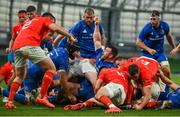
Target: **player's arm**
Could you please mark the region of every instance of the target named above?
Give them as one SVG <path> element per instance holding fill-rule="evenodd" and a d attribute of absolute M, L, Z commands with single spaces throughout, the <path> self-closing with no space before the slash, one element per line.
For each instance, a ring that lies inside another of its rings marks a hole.
<path fill-rule="evenodd" d="M 56 47 L 61 39 L 65 36 L 62 35 L 60 34 L 55 38 L 54 43 L 54 47 Z"/>
<path fill-rule="evenodd" d="M 99 19 L 97 16 L 95 19 L 95 29 L 93 35 L 93 39 L 95 46 L 95 50 L 96 50 L 102 47 L 101 40 L 101 36 L 99 26 Z"/>
<path fill-rule="evenodd" d="M 180 44 L 170 52 L 171 57 L 172 56 L 176 56 L 176 54 L 179 50 L 180 52 Z"/>
<path fill-rule="evenodd" d="M 159 71 L 158 75 L 165 84 L 166 84 L 174 90 L 178 88 L 179 86 L 180 88 L 180 86 L 175 83 L 171 80 L 165 76 L 161 69 L 159 69 Z"/>
<path fill-rule="evenodd" d="M 136 45 L 141 48 L 145 49 L 147 51 L 152 55 L 156 53 L 156 50 L 152 49 L 145 45 L 143 41 L 138 38 L 136 41 Z"/>
<path fill-rule="evenodd" d="M 146 85 L 148 86 L 143 87 L 143 97 L 141 98 L 142 102 L 139 104 L 135 104 L 134 107 L 136 110 L 142 110 L 144 106 L 148 103 L 151 97 L 152 92 L 151 89 L 151 85 Z"/>
<path fill-rule="evenodd" d="M 102 35 L 101 36 L 101 43 L 104 47 L 106 45 L 107 39 L 104 34 Z"/>
<path fill-rule="evenodd" d="M 12 35 L 11 39 L 9 43 L 9 47 L 7 49 L 6 47 L 6 52 L 9 53 L 12 49 L 14 43 L 15 37 L 13 34 Z"/>
<path fill-rule="evenodd" d="M 170 46 L 174 49 L 176 46 L 173 38 L 171 33 L 169 32 L 166 36 L 168 42 Z"/>
<path fill-rule="evenodd" d="M 96 84 L 94 90 L 95 95 L 96 94 L 98 90 L 99 90 L 103 83 L 103 80 L 102 79 L 98 79 L 96 82 Z"/>
<path fill-rule="evenodd" d="M 49 28 L 54 31 L 65 36 L 67 36 L 67 38 L 68 38 L 70 42 L 74 42 L 75 40 L 73 36 L 67 31 L 63 28 L 54 23 L 53 23 L 49 25 Z"/>

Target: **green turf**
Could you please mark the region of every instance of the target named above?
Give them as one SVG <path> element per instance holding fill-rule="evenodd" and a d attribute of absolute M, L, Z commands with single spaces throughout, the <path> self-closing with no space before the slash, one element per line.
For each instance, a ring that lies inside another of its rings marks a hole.
<path fill-rule="evenodd" d="M 139 111 L 131 110 L 123 110 L 123 112 L 122 113 L 110 114 L 105 114 L 105 109 L 99 108 L 98 107 L 90 109 L 89 110 L 85 109 L 77 111 L 64 111 L 62 106 L 58 106 L 58 104 L 55 109 L 49 109 L 41 105 L 24 105 L 17 103 L 16 102 L 17 108 L 18 109 L 12 110 L 7 110 L 4 106 L 4 102 L 3 104 L 1 100 L 0 102 L 0 116 L 180 116 L 180 109 L 173 109 L 157 110 L 153 110 L 151 109 Z M 176 75 L 172 75 L 172 80 L 179 84 L 180 84 L 180 76 Z M 3 85 L 4 86 L 2 83 L 1 86 Z"/>

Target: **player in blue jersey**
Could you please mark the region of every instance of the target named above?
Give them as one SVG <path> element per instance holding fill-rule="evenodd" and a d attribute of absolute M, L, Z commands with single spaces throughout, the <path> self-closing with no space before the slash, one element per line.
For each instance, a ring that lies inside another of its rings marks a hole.
<path fill-rule="evenodd" d="M 180 86 L 175 83 L 166 77 L 160 69 L 159 74 L 159 75 L 163 82 L 164 82 L 172 89 L 174 90 L 172 91 L 166 95 L 165 94 L 165 98 L 166 100 L 161 103 L 163 105 L 160 105 L 160 109 L 169 108 L 180 108 Z"/>
<path fill-rule="evenodd" d="M 99 25 L 99 19 L 97 16 L 95 19 L 96 23 L 95 21 L 95 30 L 93 34 L 94 41 L 96 53 L 96 68 L 97 72 L 101 72 L 99 71 L 103 68 L 107 68 L 116 67 L 118 66 L 114 63 L 115 58 L 118 53 L 118 49 L 113 46 L 109 45 L 105 48 L 105 50 L 102 49 L 102 43 L 101 39 L 102 39 L 99 32 L 100 32 Z"/>
<path fill-rule="evenodd" d="M 138 38 L 135 44 L 141 48 L 142 48 L 142 55 L 148 57 L 152 58 L 158 61 L 161 65 L 161 67 L 163 71 L 168 78 L 170 78 L 170 69 L 168 60 L 165 54 L 164 53 L 164 48 L 163 48 L 165 37 L 164 39 L 165 35 L 169 43 L 172 48 L 175 48 L 175 44 L 172 36 L 170 30 L 168 23 L 164 22 L 165 21 L 160 20 L 160 15 L 159 11 L 155 10 L 153 10 L 151 15 L 150 18 L 150 22 L 147 23 L 143 28 L 139 34 Z"/>
<path fill-rule="evenodd" d="M 114 77 L 105 75 L 109 78 L 109 79 L 104 78 L 104 81 L 100 80 L 101 75 L 102 76 L 105 76 L 104 72 L 105 73 L 109 73 L 110 71 L 111 70 L 116 71 L 113 69 L 117 66 L 114 64 L 114 60 L 118 52 L 118 51 L 115 47 L 111 46 L 107 46 L 104 51 L 102 48 L 101 39 L 99 28 L 99 19 L 97 16 L 95 19 L 95 30 L 93 34 L 93 40 L 95 45 L 96 55 L 96 64 L 97 70 L 99 74 L 98 75 L 99 79 L 98 79 L 94 88 L 94 90 L 95 96 L 92 98 L 88 100 L 83 103 L 79 103 L 74 105 L 68 105 L 64 107 L 64 110 L 78 110 L 85 107 L 92 107 L 94 104 L 95 103 L 99 105 L 102 105 L 102 103 L 108 107 L 110 108 L 105 112 L 109 113 L 114 112 L 120 112 L 122 111 L 113 104 L 115 103 L 111 101 L 112 98 L 116 98 L 115 100 L 117 101 L 116 105 L 120 104 L 120 101 L 124 102 L 123 99 L 126 97 L 122 97 L 124 91 L 120 89 L 120 87 L 115 84 L 108 83 L 111 82 L 111 81 L 113 82 Z M 118 80 L 119 76 L 116 76 L 113 74 Z M 117 74 L 117 72 L 113 72 L 116 74 Z M 109 74 L 112 75 L 112 72 Z M 111 90 L 111 93 L 108 91 Z M 108 81 L 110 81 L 109 82 L 105 82 Z M 118 90 L 118 91 L 116 90 L 117 88 Z M 121 94 L 121 96 L 118 95 Z M 118 83 L 120 82 L 115 82 Z M 117 98 L 115 97 L 119 97 Z M 104 70 L 106 71 L 103 71 Z"/>
<path fill-rule="evenodd" d="M 83 72 L 85 75 L 85 77 L 92 83 L 93 87 L 97 79 L 97 74 L 94 63 L 89 59 L 94 59 L 96 58 L 96 54 L 94 46 L 93 38 L 94 28 L 95 30 L 94 19 L 94 9 L 90 8 L 86 8 L 84 12 L 83 19 L 80 21 L 69 30 L 69 31 L 77 40 L 79 44 L 80 48 L 80 53 L 82 58 L 80 63 L 82 67 L 81 67 Z M 105 38 L 103 30 L 101 25 L 99 25 L 101 36 L 101 40 L 105 40 Z"/>
<path fill-rule="evenodd" d="M 176 56 L 176 54 L 179 50 L 180 52 L 180 44 L 170 52 L 171 57 L 172 56 Z"/>
<path fill-rule="evenodd" d="M 70 29 L 70 33 L 77 39 L 80 47 L 80 51 L 81 57 L 88 58 L 94 58 L 94 60 L 96 56 L 94 47 L 93 36 L 94 31 L 95 27 L 94 22 L 94 10 L 91 8 L 86 8 L 84 12 L 84 15 L 82 20 L 80 21 L 74 26 Z M 104 33 L 101 25 L 99 26 L 102 40 L 105 39 Z"/>

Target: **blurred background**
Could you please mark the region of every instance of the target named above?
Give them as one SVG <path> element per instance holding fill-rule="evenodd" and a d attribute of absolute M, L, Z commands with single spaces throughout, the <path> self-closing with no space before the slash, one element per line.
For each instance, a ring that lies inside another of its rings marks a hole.
<path fill-rule="evenodd" d="M 140 49 L 135 45 L 135 41 L 138 34 L 143 26 L 149 21 L 149 17 L 152 10 L 159 10 L 161 13 L 161 19 L 169 23 L 171 31 L 175 40 L 176 44 L 180 43 L 180 0 L 0 0 L 0 66 L 7 60 L 5 50 L 11 38 L 11 30 L 13 25 L 18 22 L 17 13 L 20 9 L 25 9 L 29 5 L 36 5 L 39 14 L 46 12 L 51 12 L 56 18 L 58 24 L 66 28 L 67 30 L 81 19 L 83 16 L 84 9 L 87 7 L 91 7 L 95 9 L 95 14 L 101 18 L 101 22 L 105 31 L 105 34 L 107 38 L 107 43 L 111 43 L 115 45 L 115 46 L 119 48 L 119 54 L 123 56 L 140 56 Z M 172 71 L 175 73 L 180 73 L 180 54 L 179 52 L 175 58 L 169 58 L 171 66 Z M 169 54 L 171 48 L 166 41 L 164 46 L 166 54 L 170 57 Z"/>

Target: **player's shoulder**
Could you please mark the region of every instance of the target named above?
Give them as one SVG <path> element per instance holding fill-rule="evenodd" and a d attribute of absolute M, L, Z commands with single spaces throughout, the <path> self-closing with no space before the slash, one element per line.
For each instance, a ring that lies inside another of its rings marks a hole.
<path fill-rule="evenodd" d="M 163 27 L 169 27 L 169 24 L 168 23 L 164 21 L 160 21 L 160 25 Z"/>
<path fill-rule="evenodd" d="M 146 23 L 142 29 L 143 31 L 147 32 L 151 30 L 152 30 L 152 25 L 149 21 L 148 23 Z"/>
<path fill-rule="evenodd" d="M 17 23 L 13 25 L 13 29 L 14 29 L 18 28 L 22 26 L 20 23 Z"/>

